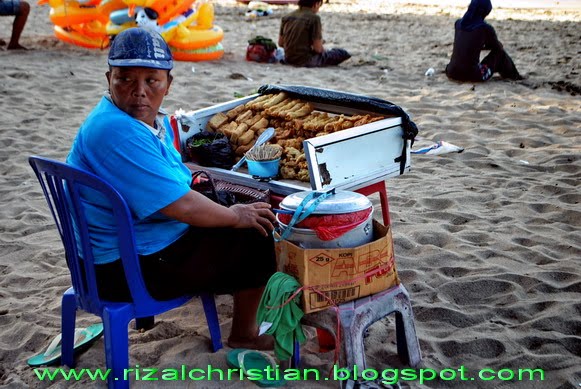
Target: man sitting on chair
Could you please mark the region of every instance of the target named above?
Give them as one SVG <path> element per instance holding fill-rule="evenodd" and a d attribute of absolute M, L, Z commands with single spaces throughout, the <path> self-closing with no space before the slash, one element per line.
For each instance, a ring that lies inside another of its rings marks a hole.
<path fill-rule="evenodd" d="M 162 300 L 199 292 L 234 293 L 234 316 L 228 346 L 235 348 L 272 349 L 274 340 L 268 336 L 259 337 L 255 317 L 264 286 L 275 269 L 274 244 L 270 232 L 273 228 L 274 216 L 268 203 L 237 204 L 227 208 L 190 189 L 191 171 L 181 162 L 181 156 L 173 146 L 173 137 L 168 118 L 160 107 L 171 86 L 173 62 L 169 47 L 157 32 L 132 27 L 118 34 L 111 46 L 108 58 L 109 70 L 106 74 L 109 91 L 94 108 L 80 128 L 67 159 L 68 164 L 95 174 L 110 183 L 125 199 L 134 217 L 134 226 L 141 269 L 148 290 L 154 298 Z M 83 194 L 86 200 L 88 217 L 92 223 L 90 227 L 97 236 L 92 242 L 97 271 L 99 293 L 102 298 L 115 301 L 131 300 L 120 258 L 111 207 L 100 198 L 89 192 Z"/>

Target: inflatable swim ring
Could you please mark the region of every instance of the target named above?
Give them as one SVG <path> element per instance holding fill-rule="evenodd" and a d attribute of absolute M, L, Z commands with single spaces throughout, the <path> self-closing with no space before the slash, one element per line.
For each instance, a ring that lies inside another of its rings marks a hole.
<path fill-rule="evenodd" d="M 73 26 L 72 29 L 81 34 L 86 36 L 90 38 L 103 38 L 107 36 L 106 27 L 104 24 L 99 21 L 94 21 L 89 23 L 81 24 Z"/>
<path fill-rule="evenodd" d="M 100 13 L 98 7 L 81 7 L 75 2 L 71 2 L 71 3 L 59 5 L 50 9 L 49 17 L 52 23 L 58 26 L 65 27 L 77 24 L 87 23 L 96 20 L 106 23 L 108 20 L 108 16 Z"/>
<path fill-rule="evenodd" d="M 104 15 L 109 16 L 113 11 L 118 10 L 123 8 L 127 8 L 126 4 L 121 0 L 102 0 L 99 5 L 98 8 L 100 13 Z"/>
<path fill-rule="evenodd" d="M 167 43 L 174 47 L 183 50 L 191 50 L 209 47 L 218 44 L 223 38 L 224 32 L 219 26 L 215 25 L 211 29 L 201 30 L 186 27 L 180 24 L 173 39 Z"/>
<path fill-rule="evenodd" d="M 174 60 L 185 61 L 191 61 L 195 62 L 200 61 L 208 61 L 221 59 L 224 53 L 224 50 L 221 43 L 219 43 L 213 46 L 198 49 L 190 50 L 185 50 L 177 48 L 171 47 Z"/>
<path fill-rule="evenodd" d="M 108 47 L 109 43 L 109 39 L 106 35 L 99 38 L 91 38 L 87 36 L 73 30 L 66 30 L 62 27 L 54 25 L 54 32 L 57 38 L 65 42 L 73 44 L 79 46 L 87 48 L 93 48 L 102 49 Z"/>
<path fill-rule="evenodd" d="M 198 8 L 196 12 L 195 25 L 190 25 L 193 23 L 184 24 L 189 26 L 189 28 L 198 29 L 211 29 L 213 25 L 214 21 L 214 9 L 212 3 L 202 3 Z"/>

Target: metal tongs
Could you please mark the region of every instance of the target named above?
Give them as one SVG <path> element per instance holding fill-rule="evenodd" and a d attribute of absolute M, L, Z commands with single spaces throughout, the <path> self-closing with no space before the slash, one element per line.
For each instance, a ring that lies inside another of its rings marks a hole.
<path fill-rule="evenodd" d="M 237 170 L 243 165 L 246 160 L 246 154 L 255 148 L 265 143 L 273 137 L 275 133 L 275 129 L 272 127 L 268 127 L 257 139 L 255 143 L 245 154 L 231 169 L 232 171 L 236 171 Z"/>

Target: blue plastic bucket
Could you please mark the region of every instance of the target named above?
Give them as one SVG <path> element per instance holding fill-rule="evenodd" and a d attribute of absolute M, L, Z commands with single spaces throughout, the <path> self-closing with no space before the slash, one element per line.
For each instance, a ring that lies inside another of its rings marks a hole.
<path fill-rule="evenodd" d="M 263 161 L 259 161 L 247 160 L 248 171 L 250 175 L 259 177 L 264 178 L 269 178 L 277 176 L 279 167 L 280 158 L 275 160 Z"/>

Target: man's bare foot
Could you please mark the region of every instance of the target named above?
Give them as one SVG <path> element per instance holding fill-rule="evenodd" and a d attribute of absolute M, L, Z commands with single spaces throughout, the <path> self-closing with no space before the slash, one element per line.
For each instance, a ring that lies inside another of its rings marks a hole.
<path fill-rule="evenodd" d="M 229 337 L 227 343 L 229 347 L 234 348 L 243 348 L 255 350 L 274 350 L 274 338 L 270 335 L 265 334 L 258 337 L 252 339 L 246 338 L 237 338 Z"/>
<path fill-rule="evenodd" d="M 16 45 L 9 45 L 7 46 L 7 50 L 28 50 L 27 48 L 19 44 L 14 44 Z"/>

